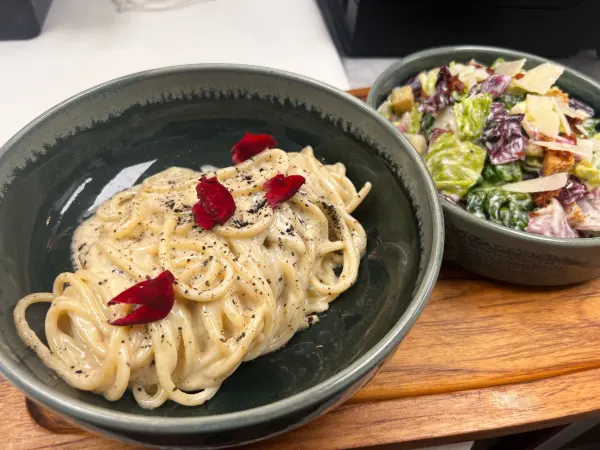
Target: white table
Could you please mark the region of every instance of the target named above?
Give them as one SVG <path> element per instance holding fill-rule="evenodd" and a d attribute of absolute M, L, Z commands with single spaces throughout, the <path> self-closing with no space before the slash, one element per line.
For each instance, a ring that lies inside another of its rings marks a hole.
<path fill-rule="evenodd" d="M 41 35 L 29 41 L 0 41 L 0 145 L 36 116 L 57 103 L 89 87 L 126 74 L 153 68 L 190 63 L 227 62 L 267 66 L 303 74 L 347 90 L 349 85 L 344 68 L 314 0 L 214 0 L 180 9 L 155 12 L 136 12 L 118 13 L 111 0 L 54 0 Z"/>

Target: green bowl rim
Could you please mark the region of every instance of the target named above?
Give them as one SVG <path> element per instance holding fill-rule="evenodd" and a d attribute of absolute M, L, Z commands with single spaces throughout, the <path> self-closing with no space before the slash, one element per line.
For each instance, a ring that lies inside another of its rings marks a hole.
<path fill-rule="evenodd" d="M 425 306 L 438 276 L 442 260 L 444 239 L 443 215 L 436 189 L 422 160 L 414 155 L 407 140 L 396 132 L 395 127 L 366 104 L 349 94 L 325 83 L 300 75 L 276 69 L 250 65 L 228 64 L 189 64 L 147 70 L 123 76 L 92 87 L 63 101 L 40 115 L 19 131 L 0 148 L 0 164 L 6 151 L 46 119 L 59 114 L 61 110 L 91 94 L 101 92 L 106 89 L 136 82 L 141 79 L 188 72 L 197 73 L 214 70 L 281 77 L 292 83 L 299 83 L 345 99 L 348 105 L 358 109 L 383 125 L 404 149 L 424 176 L 422 188 L 430 203 L 428 208 L 432 224 L 432 246 L 430 260 L 421 262 L 420 269 L 423 274 L 421 282 L 415 286 L 410 304 L 398 321 L 382 339 L 365 354 L 334 376 L 304 391 L 287 398 L 262 406 L 231 413 L 198 417 L 147 417 L 134 413 L 116 412 L 107 407 L 96 406 L 55 391 L 22 368 L 18 362 L 6 358 L 0 349 L 0 372 L 9 381 L 34 399 L 53 409 L 80 420 L 115 430 L 167 434 L 191 434 L 230 431 L 255 425 L 282 417 L 325 402 L 332 397 L 350 387 L 378 367 L 397 346 L 416 320 Z"/>
<path fill-rule="evenodd" d="M 419 59 L 434 56 L 447 56 L 451 61 L 453 53 L 466 51 L 487 52 L 493 54 L 502 52 L 510 54 L 517 58 L 535 59 L 544 62 L 553 62 L 552 60 L 533 54 L 516 50 L 490 46 L 468 45 L 460 45 L 456 46 L 449 46 L 435 47 L 412 53 L 392 64 L 381 73 L 372 85 L 366 101 L 374 110 L 379 106 L 375 104 L 375 89 L 378 85 L 382 84 L 398 70 L 407 64 L 411 64 Z M 512 238 L 524 238 L 539 243 L 545 243 L 560 247 L 585 248 L 600 246 L 600 237 L 580 238 L 576 239 L 570 238 L 559 238 L 549 237 L 512 229 L 480 218 L 470 213 L 442 197 L 440 199 L 443 210 L 451 214 L 456 214 L 462 219 Z M 561 65 L 564 69 L 581 81 L 589 83 L 592 87 L 600 92 L 600 84 L 577 70 Z"/>

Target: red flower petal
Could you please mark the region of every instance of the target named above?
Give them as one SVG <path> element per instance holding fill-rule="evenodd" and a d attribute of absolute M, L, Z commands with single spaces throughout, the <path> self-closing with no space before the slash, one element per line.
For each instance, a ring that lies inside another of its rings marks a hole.
<path fill-rule="evenodd" d="M 146 305 L 144 305 L 139 307 L 129 314 L 110 323 L 112 326 L 125 326 L 145 324 L 164 319 L 169 313 L 171 308 L 167 309 L 154 309 Z"/>
<path fill-rule="evenodd" d="M 204 229 L 209 229 L 213 228 L 215 224 L 223 225 L 232 217 L 235 211 L 236 207 L 233 197 L 226 187 L 221 184 L 216 177 L 208 178 L 202 177 L 196 187 L 197 194 L 199 201 L 192 209 L 196 223 Z"/>
<path fill-rule="evenodd" d="M 172 308 L 174 303 L 174 294 L 173 285 L 175 278 L 171 272 L 166 270 L 153 279 L 150 279 L 139 283 L 122 292 L 107 303 L 109 307 L 118 304 L 130 304 L 139 305 L 141 306 L 128 315 L 112 322 L 111 325 L 120 326 L 148 323 L 156 321 L 166 317 Z"/>
<path fill-rule="evenodd" d="M 296 194 L 300 188 L 306 181 L 304 177 L 300 175 L 291 175 L 286 177 L 282 174 L 277 174 L 276 176 L 266 182 L 263 186 L 263 190 L 267 191 L 265 196 L 270 206 L 273 208 L 279 204 L 288 200 Z"/>
<path fill-rule="evenodd" d="M 203 208 L 201 201 L 199 201 L 193 205 L 192 210 L 193 216 L 194 214 L 195 223 L 205 230 L 209 230 L 213 228 L 216 224 L 212 218 Z"/>
<path fill-rule="evenodd" d="M 239 164 L 264 151 L 265 150 L 275 148 L 278 144 L 276 140 L 271 135 L 265 134 L 256 134 L 246 133 L 246 135 L 237 143 L 233 146 L 231 151 L 233 155 L 232 160 L 235 165 Z"/>

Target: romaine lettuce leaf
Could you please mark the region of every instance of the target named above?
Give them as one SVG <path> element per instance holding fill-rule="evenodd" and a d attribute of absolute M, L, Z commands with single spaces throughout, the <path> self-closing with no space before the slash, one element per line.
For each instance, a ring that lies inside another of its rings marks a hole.
<path fill-rule="evenodd" d="M 520 103 L 525 101 L 526 94 L 504 94 L 496 100 L 504 105 L 506 109 L 510 111 L 514 106 Z"/>
<path fill-rule="evenodd" d="M 448 132 L 439 135 L 431 144 L 425 159 L 426 164 L 439 191 L 454 198 L 463 198 L 471 187 L 476 184 L 482 172 L 485 163 L 486 151 L 482 148 L 470 142 L 461 142 L 454 133 Z"/>
<path fill-rule="evenodd" d="M 423 114 L 415 105 L 411 111 L 407 113 L 408 115 L 408 119 L 407 132 L 411 134 L 418 134 L 421 130 L 421 122 Z"/>
<path fill-rule="evenodd" d="M 599 168 L 594 165 L 593 162 L 586 161 L 582 161 L 575 165 L 573 172 L 577 177 L 583 181 L 590 190 L 600 187 L 600 172 Z"/>
<path fill-rule="evenodd" d="M 377 109 L 378 112 L 389 121 L 392 118 L 393 112 L 392 106 L 390 101 L 389 100 L 385 100 Z"/>
<path fill-rule="evenodd" d="M 529 212 L 533 211 L 534 205 L 530 195 L 525 193 L 512 193 L 504 191 L 499 186 L 485 185 L 472 188 L 467 195 L 466 200 L 467 205 L 465 210 L 481 218 L 513 229 L 524 230 L 528 223 L 529 217 Z"/>
<path fill-rule="evenodd" d="M 496 165 L 490 164 L 486 164 L 482 173 L 482 177 L 485 183 L 494 184 L 501 182 L 508 183 L 520 181 L 523 179 L 521 168 L 520 164 L 516 161 L 508 163 Z"/>
<path fill-rule="evenodd" d="M 426 94 L 427 98 L 433 95 L 437 81 L 440 68 L 436 68 L 429 71 L 423 72 L 419 74 L 418 79 L 421 84 L 422 92 Z"/>
<path fill-rule="evenodd" d="M 581 125 L 585 132 L 586 137 L 591 137 L 596 136 L 597 132 L 596 128 L 599 123 L 600 123 L 600 119 L 588 118 L 583 121 Z"/>
<path fill-rule="evenodd" d="M 489 94 L 479 94 L 475 96 L 464 98 L 461 102 L 454 105 L 454 115 L 457 125 L 459 137 L 464 140 L 476 140 L 481 136 L 485 123 L 490 111 L 490 106 L 492 102 L 492 96 Z"/>
<path fill-rule="evenodd" d="M 496 70 L 499 65 L 505 62 L 504 58 L 500 57 L 494 61 L 490 67 L 492 70 Z"/>
<path fill-rule="evenodd" d="M 527 155 L 524 161 L 520 161 L 521 165 L 522 172 L 532 175 L 536 177 L 541 176 L 543 171 L 543 156 L 539 157 L 540 156 L 533 156 Z"/>
<path fill-rule="evenodd" d="M 435 121 L 435 117 L 429 114 L 424 113 L 421 120 L 420 127 L 422 131 L 428 138 L 429 140 L 429 137 L 433 128 L 433 125 Z"/>

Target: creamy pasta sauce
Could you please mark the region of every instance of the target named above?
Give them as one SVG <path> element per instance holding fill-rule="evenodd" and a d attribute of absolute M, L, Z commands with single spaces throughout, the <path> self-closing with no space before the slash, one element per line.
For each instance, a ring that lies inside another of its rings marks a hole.
<path fill-rule="evenodd" d="M 366 243 L 365 229 L 350 215 L 370 190 L 369 182 L 359 192 L 345 175 L 344 164 L 322 165 L 309 147 L 296 154 L 274 148 L 236 166 L 203 173 L 176 166 L 153 176 L 102 204 L 96 214 L 81 224 L 75 232 L 72 245 L 74 272 L 57 276 L 51 293 L 32 294 L 20 300 L 13 315 L 20 337 L 53 370 L 73 387 L 102 394 L 109 400 L 118 400 L 129 387 L 142 408 L 156 408 L 169 399 L 183 405 L 200 405 L 215 395 L 224 380 L 242 363 L 281 347 L 299 330 L 318 320 L 315 314 L 327 310 L 328 304 L 355 282 Z M 144 325 L 117 327 L 109 323 L 131 311 L 131 305 L 106 306 L 110 299 L 135 284 L 158 274 L 169 269 L 176 277 L 174 306 L 165 319 Z M 225 224 L 206 231 L 195 225 L 191 207 L 197 201 L 195 187 L 201 175 L 216 176 L 235 198 L 236 214 Z M 272 208 L 265 201 L 262 186 L 276 174 L 303 175 L 307 181 L 290 200 Z M 45 317 L 46 347 L 28 325 L 25 316 L 27 306 L 40 302 L 52 303 Z"/>

